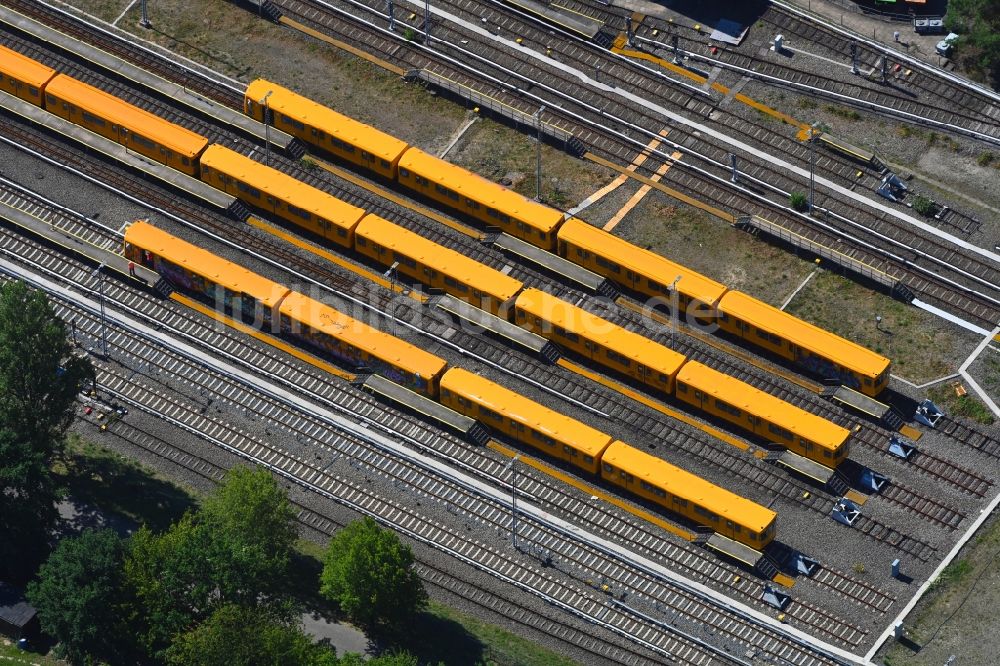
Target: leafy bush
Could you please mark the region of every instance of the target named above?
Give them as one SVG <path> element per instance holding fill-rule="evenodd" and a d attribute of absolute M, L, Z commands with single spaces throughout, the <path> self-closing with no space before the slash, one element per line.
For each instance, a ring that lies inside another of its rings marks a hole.
<path fill-rule="evenodd" d="M 796 191 L 791 193 L 789 198 L 790 204 L 794 209 L 800 212 L 804 212 L 808 210 L 809 204 L 807 195 L 801 192 Z"/>

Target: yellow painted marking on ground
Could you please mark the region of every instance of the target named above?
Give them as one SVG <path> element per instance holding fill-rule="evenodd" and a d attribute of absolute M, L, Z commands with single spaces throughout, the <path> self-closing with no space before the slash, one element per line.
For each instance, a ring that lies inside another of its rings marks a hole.
<path fill-rule="evenodd" d="M 994 339 L 995 341 L 1000 342 L 1000 334 L 999 334 L 994 337 Z"/>
<path fill-rule="evenodd" d="M 304 33 L 321 41 L 325 42 L 343 50 L 347 51 L 358 57 L 373 63 L 398 75 L 402 76 L 405 72 L 405 70 L 362 50 L 312 29 L 283 15 L 279 20 L 279 22 L 291 28 Z"/>
<path fill-rule="evenodd" d="M 609 221 L 603 228 L 609 232 L 620 223 L 623 218 L 645 197 L 652 188 L 648 185 L 643 184 L 639 189 L 621 209 Z M 672 166 L 673 162 L 667 161 L 662 164 L 651 177 L 650 180 L 654 182 L 659 182 L 662 177 Z M 672 160 L 678 160 L 682 157 L 682 153 L 676 151 L 671 154 Z"/>
<path fill-rule="evenodd" d="M 779 366 L 765 364 L 759 359 L 739 348 L 727 343 L 716 337 L 703 333 L 692 328 L 677 328 L 679 332 L 699 340 L 719 350 L 736 357 L 769 373 L 777 375 L 796 385 L 818 394 L 822 393 L 823 387 L 816 383 L 787 371 Z M 657 312 L 651 312 L 624 297 L 619 297 L 616 303 L 623 307 L 651 318 L 655 321 L 669 327 L 673 325 L 669 318 Z"/>
<path fill-rule="evenodd" d="M 354 381 L 356 376 L 286 343 L 278 338 L 267 334 L 212 309 L 197 301 L 177 292 L 173 292 L 170 298 L 185 306 L 193 309 L 234 329 L 247 334 L 271 346 L 281 350 L 299 359 L 324 371 L 349 381 Z"/>
<path fill-rule="evenodd" d="M 677 74 L 684 76 L 699 84 L 704 84 L 707 79 L 683 67 L 676 65 L 669 61 L 644 52 L 624 49 L 616 42 L 612 51 L 628 57 L 650 61 Z M 733 98 L 736 100 L 799 129 L 800 140 L 802 132 L 808 130 L 809 124 L 800 121 L 767 105 L 760 103 L 745 95 L 738 93 Z M 724 95 L 728 94 L 731 89 L 715 81 L 710 85 L 712 89 Z"/>
<path fill-rule="evenodd" d="M 663 137 L 669 134 L 669 129 L 665 128 L 659 134 L 659 136 L 651 139 L 644 150 L 640 152 L 626 169 L 627 172 L 633 172 L 644 163 L 651 153 L 654 150 L 659 146 Z M 615 179 L 586 198 L 581 204 L 581 206 L 595 203 L 605 196 L 619 187 L 627 181 L 628 177 L 627 173 L 620 173 Z"/>
<path fill-rule="evenodd" d="M 899 432 L 905 437 L 915 442 L 919 440 L 922 436 L 923 432 L 909 425 L 905 424 L 900 427 Z"/>
<path fill-rule="evenodd" d="M 663 414 L 699 429 L 708 434 L 724 442 L 744 451 L 749 451 L 751 447 L 748 443 L 742 441 L 718 429 L 690 417 L 644 395 L 627 386 L 596 373 L 563 358 L 559 358 L 557 364 L 570 371 L 592 380 L 604 386 L 620 393 Z"/>
<path fill-rule="evenodd" d="M 860 506 L 862 506 L 868 501 L 869 497 L 853 489 L 849 489 L 845 494 L 844 497 L 854 502 Z"/>
<path fill-rule="evenodd" d="M 781 573 L 776 573 L 772 579 L 772 581 L 787 588 L 790 588 L 794 586 L 796 581 L 792 578 L 786 575 Z"/>
<path fill-rule="evenodd" d="M 753 452 L 754 457 L 758 459 L 762 459 L 766 458 L 767 455 L 767 451 L 762 449 L 758 449 Z"/>
<path fill-rule="evenodd" d="M 323 169 L 337 176 L 392 202 L 404 207 L 477 240 L 482 240 L 484 234 L 469 226 L 448 218 L 432 210 L 408 200 L 390 191 L 360 177 L 350 171 L 337 166 L 322 159 L 311 155 L 310 159 Z"/>
<path fill-rule="evenodd" d="M 425 302 L 427 298 L 424 294 L 407 288 L 403 285 L 392 283 L 380 274 L 350 262 L 324 249 L 315 246 L 291 234 L 280 228 L 251 216 L 247 221 L 249 225 L 273 235 L 323 259 L 352 272 L 361 277 L 373 281 L 385 288 L 404 294 L 421 303 Z"/>
<path fill-rule="evenodd" d="M 521 452 L 513 450 L 491 439 L 487 446 L 491 449 L 511 458 L 516 455 L 520 456 L 519 460 L 545 474 L 557 479 L 601 500 L 614 505 L 632 514 L 641 519 L 656 525 L 688 541 L 692 541 L 696 538 L 693 533 L 664 520 L 649 512 L 630 505 L 590 484 L 585 483 L 567 474 L 556 468 L 527 456 Z"/>
<path fill-rule="evenodd" d="M 588 152 L 583 156 L 588 160 L 617 171 L 645 184 L 687 204 L 703 210 L 731 224 L 735 222 L 735 217 L 731 214 L 701 201 L 695 199 L 669 187 L 633 172 L 629 172 L 626 168 Z"/>

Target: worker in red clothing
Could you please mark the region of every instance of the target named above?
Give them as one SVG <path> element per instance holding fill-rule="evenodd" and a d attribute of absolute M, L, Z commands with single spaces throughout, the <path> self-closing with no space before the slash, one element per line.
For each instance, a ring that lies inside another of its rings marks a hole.
<path fill-rule="evenodd" d="M 134 277 L 136 276 L 135 269 L 135 264 L 133 261 L 129 261 L 128 266 L 128 268 L 130 276 Z"/>

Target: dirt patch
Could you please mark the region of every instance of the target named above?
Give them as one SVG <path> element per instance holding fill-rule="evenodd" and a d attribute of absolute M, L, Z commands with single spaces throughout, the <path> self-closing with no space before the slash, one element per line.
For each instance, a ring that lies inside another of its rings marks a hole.
<path fill-rule="evenodd" d="M 492 120 L 484 118 L 472 125 L 448 156 L 449 160 L 496 182 L 512 174 L 520 175 L 519 181 L 513 184 L 514 189 L 525 196 L 534 197 L 536 193 L 536 144 L 533 138 Z M 588 161 L 574 158 L 552 146 L 542 145 L 542 201 L 559 209 L 569 208 L 590 195 L 611 179 L 610 171 Z"/>
<path fill-rule="evenodd" d="M 737 229 L 699 209 L 679 203 L 658 192 L 652 192 L 642 201 L 616 230 L 617 234 L 644 248 L 650 249 L 693 270 L 700 272 L 729 286 L 780 306 L 812 269 L 812 264 Z"/>
<path fill-rule="evenodd" d="M 824 270 L 815 276 L 795 297 L 788 306 L 787 311 L 892 359 L 894 366 L 893 373 L 916 385 L 954 373 L 980 340 L 977 336 L 922 310 L 893 299 L 886 295 L 866 288 L 838 274 Z M 876 323 L 876 315 L 883 319 Z"/>
<path fill-rule="evenodd" d="M 901 644 L 890 639 L 875 661 L 890 666 L 937 666 L 948 663 L 951 655 L 957 655 L 956 664 L 972 666 L 991 666 L 996 663 L 996 636 L 1000 626 L 996 608 L 1000 601 L 1000 570 L 997 563 L 997 555 L 1000 550 L 1000 526 L 995 517 L 990 519 L 935 582 L 930 590 L 904 622 L 908 641 Z"/>

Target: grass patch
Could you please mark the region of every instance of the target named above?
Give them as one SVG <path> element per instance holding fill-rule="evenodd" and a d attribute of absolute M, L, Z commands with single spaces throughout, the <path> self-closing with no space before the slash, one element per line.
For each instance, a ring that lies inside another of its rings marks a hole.
<path fill-rule="evenodd" d="M 890 358 L 894 366 L 893 372 L 915 383 L 924 383 L 952 373 L 975 343 L 974 336 L 928 313 L 866 287 L 831 270 L 820 273 L 799 292 L 786 309 L 790 313 Z M 877 328 L 875 316 L 883 317 Z"/>
<path fill-rule="evenodd" d="M 968 576 L 972 569 L 971 563 L 964 559 L 954 561 L 944 569 L 938 577 L 933 582 L 931 586 L 934 589 L 959 583 Z"/>
<path fill-rule="evenodd" d="M 428 611 L 421 620 L 418 635 L 423 637 L 412 645 L 405 646 L 420 657 L 422 663 L 470 664 L 487 664 L 491 666 L 575 666 L 577 662 L 540 647 L 526 639 L 445 606 L 432 602 Z"/>
<path fill-rule="evenodd" d="M 98 508 L 105 512 L 117 514 L 139 524 L 145 524 L 157 531 L 164 529 L 195 505 L 196 499 L 192 493 L 128 458 L 83 439 L 73 432 L 69 434 L 64 458 L 54 466 L 54 471 L 64 484 L 73 499 Z"/>
<path fill-rule="evenodd" d="M 992 425 L 996 419 L 984 403 L 970 393 L 959 397 L 949 383 L 948 385 L 935 387 L 929 391 L 930 398 L 948 414 L 967 418 L 985 425 Z"/>
<path fill-rule="evenodd" d="M 862 117 L 856 110 L 848 108 L 832 105 L 826 105 L 825 110 L 834 115 L 846 120 L 857 121 L 861 119 Z"/>
<path fill-rule="evenodd" d="M 986 167 L 993 163 L 995 156 L 992 152 L 987 151 L 980 154 L 977 158 L 977 164 L 982 167 Z"/>
<path fill-rule="evenodd" d="M 15 666 L 66 666 L 68 662 L 60 660 L 46 654 L 42 654 L 30 650 L 25 652 L 18 649 L 4 639 L 0 641 L 0 664 Z"/>

